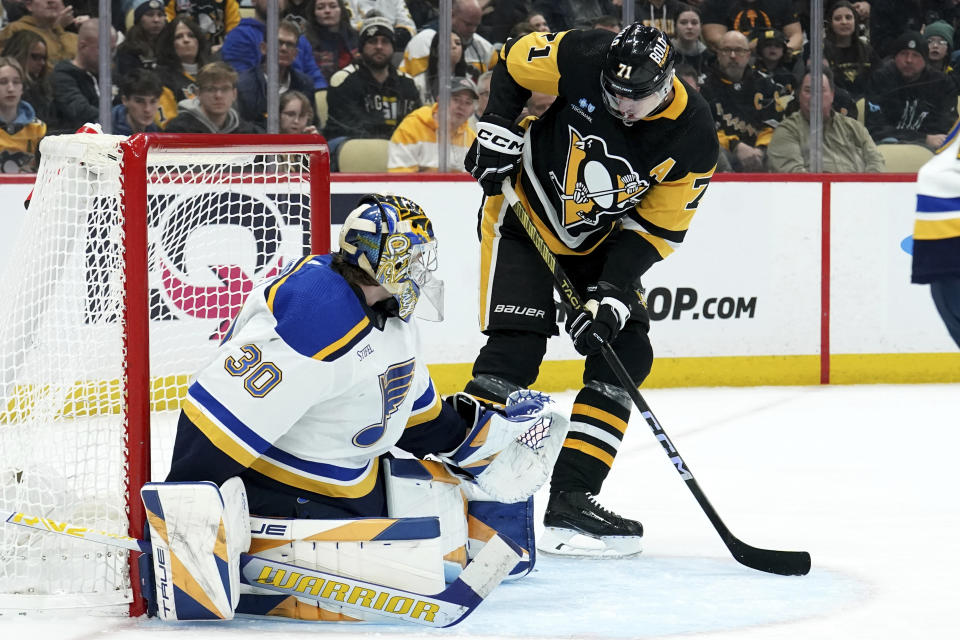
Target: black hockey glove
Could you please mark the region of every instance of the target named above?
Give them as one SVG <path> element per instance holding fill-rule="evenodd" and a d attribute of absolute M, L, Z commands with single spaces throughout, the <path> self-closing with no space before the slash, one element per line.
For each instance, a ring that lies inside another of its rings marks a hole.
<path fill-rule="evenodd" d="M 504 178 L 516 176 L 521 168 L 523 144 L 523 131 L 508 120 L 500 116 L 490 114 L 482 117 L 477 125 L 477 136 L 466 156 L 464 164 L 466 170 L 480 183 L 485 195 L 492 196 L 500 194 Z"/>
<path fill-rule="evenodd" d="M 625 325 L 630 316 L 630 310 L 622 301 L 613 297 L 604 297 L 599 303 L 595 300 L 589 300 L 579 314 L 574 317 L 567 328 L 569 334 L 573 340 L 574 346 L 579 354 L 586 356 L 600 353 L 603 343 L 611 343 Z"/>

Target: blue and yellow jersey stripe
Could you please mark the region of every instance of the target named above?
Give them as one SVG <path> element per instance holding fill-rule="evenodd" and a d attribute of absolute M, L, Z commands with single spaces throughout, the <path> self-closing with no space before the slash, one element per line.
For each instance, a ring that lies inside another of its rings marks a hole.
<path fill-rule="evenodd" d="M 276 332 L 288 345 L 301 355 L 315 359 L 330 362 L 349 352 L 352 347 L 367 336 L 373 327 L 353 289 L 330 266 L 330 256 L 307 256 L 294 264 L 264 290 L 266 305 L 277 320 Z"/>
<path fill-rule="evenodd" d="M 428 387 L 421 396 L 414 401 L 411 413 L 406 425 L 406 428 L 414 427 L 433 420 L 439 416 L 441 411 L 441 399 L 435 388 L 431 379 Z"/>
<path fill-rule="evenodd" d="M 269 443 L 240 420 L 198 383 L 193 383 L 183 406 L 183 411 L 189 419 L 216 447 L 238 463 L 276 482 L 305 491 L 332 497 L 358 498 L 367 495 L 374 487 L 378 474 L 379 460 L 375 458 L 359 466 L 344 466 L 307 460 L 294 455 Z"/>

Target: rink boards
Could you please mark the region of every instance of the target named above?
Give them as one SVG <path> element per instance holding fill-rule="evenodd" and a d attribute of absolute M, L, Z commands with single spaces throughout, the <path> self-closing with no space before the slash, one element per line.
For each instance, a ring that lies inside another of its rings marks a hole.
<path fill-rule="evenodd" d="M 935 311 L 927 287 L 910 284 L 910 240 L 916 191 L 912 176 L 883 174 L 860 176 L 716 176 L 678 252 L 649 270 L 644 279 L 652 322 L 651 336 L 656 357 L 653 372 L 643 386 L 683 386 L 960 381 L 960 356 Z M 479 254 L 475 228 L 482 191 L 466 176 L 393 176 L 352 174 L 333 177 L 331 210 L 334 244 L 340 223 L 361 193 L 372 191 L 401 193 L 420 203 L 433 220 L 439 241 L 439 275 L 446 282 L 445 319 L 442 323 L 424 323 L 425 351 L 432 372 L 443 392 L 456 391 L 469 378 L 470 364 L 485 340 L 477 328 Z M 583 366 L 566 338 L 551 339 L 538 386 L 552 390 L 577 387 Z M 0 239 L 0 266 L 5 265 L 25 214 L 19 205 L 31 186 L 22 180 L 0 183 L 0 193 L 8 204 L 4 235 Z"/>

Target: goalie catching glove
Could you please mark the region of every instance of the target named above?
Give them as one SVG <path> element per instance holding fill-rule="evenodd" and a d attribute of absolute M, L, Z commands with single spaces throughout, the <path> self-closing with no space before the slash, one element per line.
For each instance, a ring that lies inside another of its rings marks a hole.
<path fill-rule="evenodd" d="M 466 156 L 464 164 L 465 168 L 480 184 L 486 197 L 501 194 L 503 180 L 517 175 L 521 167 L 523 146 L 523 131 L 505 118 L 491 114 L 481 117 L 477 127 L 477 135 Z"/>
<path fill-rule="evenodd" d="M 549 396 L 536 391 L 521 389 L 510 394 L 502 412 L 484 405 L 467 393 L 458 393 L 446 399 L 468 423 L 473 425 L 462 444 L 452 451 L 440 455 L 441 459 L 462 469 L 471 475 L 479 487 L 494 500 L 505 503 L 515 503 L 526 499 L 535 493 L 548 479 L 567 433 L 569 422 Z"/>

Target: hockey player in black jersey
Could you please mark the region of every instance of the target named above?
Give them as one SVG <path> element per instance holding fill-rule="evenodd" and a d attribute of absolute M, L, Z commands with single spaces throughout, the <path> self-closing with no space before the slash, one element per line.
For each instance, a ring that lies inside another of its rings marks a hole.
<path fill-rule="evenodd" d="M 502 402 L 511 391 L 534 383 L 550 336 L 558 334 L 551 274 L 500 192 L 504 177 L 514 178 L 516 192 L 548 246 L 594 310 L 569 318 L 566 327 L 578 352 L 586 356 L 583 384 L 573 407 L 570 430 L 552 476 L 550 498 L 545 517 L 546 532 L 538 547 L 547 552 L 574 555 L 630 555 L 640 551 L 641 524 L 603 509 L 595 499 L 618 451 L 631 413 L 632 401 L 600 354 L 600 343 L 608 340 L 638 385 L 649 373 L 652 363 L 648 315 L 642 295 L 641 277 L 655 263 L 668 256 L 681 243 L 715 169 L 719 147 L 713 121 L 705 100 L 674 76 L 674 48 L 660 30 L 637 23 L 616 34 L 600 30 L 533 33 L 507 43 L 494 70 L 488 106 L 479 123 L 477 140 L 468 154 L 465 167 L 480 182 L 486 196 L 480 216 L 481 262 L 480 303 L 481 329 L 489 338 L 477 358 L 466 391 L 489 401 Z M 514 125 L 531 90 L 558 96 L 543 116 Z"/>

